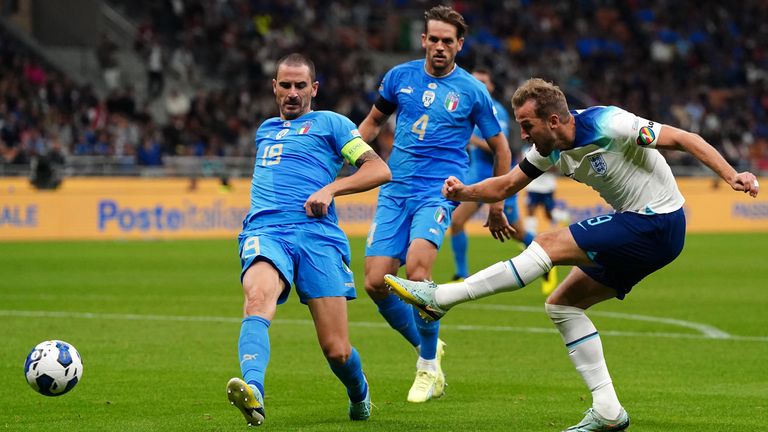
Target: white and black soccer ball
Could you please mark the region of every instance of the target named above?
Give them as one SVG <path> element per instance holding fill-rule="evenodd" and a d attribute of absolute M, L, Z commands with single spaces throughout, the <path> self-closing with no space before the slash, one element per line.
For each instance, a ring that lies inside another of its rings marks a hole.
<path fill-rule="evenodd" d="M 62 395 L 72 390 L 82 377 L 83 367 L 80 355 L 73 345 L 59 340 L 49 340 L 41 343 L 34 347 L 26 358 L 24 370 L 27 381 L 34 390 L 46 396 L 57 396 Z"/>

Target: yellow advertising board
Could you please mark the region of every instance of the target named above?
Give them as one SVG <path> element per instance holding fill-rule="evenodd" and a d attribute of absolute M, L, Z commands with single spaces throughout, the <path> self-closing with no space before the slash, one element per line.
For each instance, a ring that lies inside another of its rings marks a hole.
<path fill-rule="evenodd" d="M 191 183 L 188 179 L 168 178 L 68 178 L 56 191 L 39 191 L 31 187 L 24 178 L 0 178 L 0 241 L 25 240 L 90 239 L 234 238 L 240 230 L 243 218 L 248 211 L 250 179 L 233 180 L 229 188 L 223 188 L 214 178 Z M 724 182 L 715 182 L 711 179 L 684 178 L 677 181 L 686 200 L 685 208 L 689 232 L 719 232 L 768 231 L 768 196 L 753 199 L 744 194 L 733 192 Z M 592 189 L 571 180 L 562 178 L 557 181 L 556 206 L 568 212 L 573 222 L 613 211 Z M 375 210 L 377 191 L 336 198 L 337 212 L 341 225 L 349 235 L 366 235 Z M 467 230 L 474 234 L 488 233 L 483 227 L 484 212 L 480 212 L 468 223 Z M 520 205 L 525 203 L 525 191 L 520 194 Z M 539 221 L 539 228 L 548 226 L 544 221 Z"/>

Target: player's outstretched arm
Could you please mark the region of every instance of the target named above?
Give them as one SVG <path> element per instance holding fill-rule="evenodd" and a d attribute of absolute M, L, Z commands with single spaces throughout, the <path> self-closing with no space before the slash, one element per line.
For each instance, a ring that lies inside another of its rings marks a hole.
<path fill-rule="evenodd" d="M 359 168 L 355 173 L 347 177 L 339 178 L 312 194 L 305 203 L 304 207 L 307 215 L 312 217 L 323 217 L 327 215 L 328 209 L 334 197 L 366 191 L 385 183 L 391 180 L 391 173 L 389 167 L 374 151 L 369 149 L 359 156 L 354 163 Z"/>
<path fill-rule="evenodd" d="M 452 176 L 445 180 L 442 190 L 442 193 L 446 198 L 457 201 L 467 201 L 491 203 L 500 201 L 517 193 L 533 180 L 523 173 L 519 166 L 517 166 L 503 176 L 492 177 L 472 185 L 466 185 L 456 178 Z"/>
<path fill-rule="evenodd" d="M 725 180 L 734 190 L 749 193 L 752 197 L 756 197 L 759 191 L 759 184 L 754 174 L 747 172 L 738 173 L 713 147 L 697 134 L 663 124 L 656 146 L 659 149 L 687 151 Z"/>

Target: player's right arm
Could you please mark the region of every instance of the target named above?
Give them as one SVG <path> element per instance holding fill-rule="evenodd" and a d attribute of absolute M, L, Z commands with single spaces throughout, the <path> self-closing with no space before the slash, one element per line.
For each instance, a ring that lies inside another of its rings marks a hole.
<path fill-rule="evenodd" d="M 376 105 L 374 105 L 369 113 L 359 126 L 358 129 L 363 140 L 368 143 L 372 142 L 379 134 L 382 127 L 387 121 L 392 112 L 386 114 L 378 108 L 379 102 L 377 101 Z"/>
<path fill-rule="evenodd" d="M 397 96 L 395 92 L 394 83 L 399 80 L 396 79 L 397 72 L 393 69 L 386 73 L 381 82 L 379 88 L 379 96 L 371 110 L 367 116 L 359 126 L 358 129 L 362 140 L 368 143 L 372 143 L 375 138 L 379 135 L 382 127 L 387 121 L 390 115 L 395 112 L 397 105 Z"/>
<path fill-rule="evenodd" d="M 466 185 L 456 178 L 452 176 L 445 180 L 442 190 L 442 193 L 446 198 L 457 201 L 468 201 L 490 203 L 501 201 L 517 193 L 531 182 L 533 179 L 524 173 L 518 165 L 506 174 L 501 176 L 491 177 L 472 185 Z"/>

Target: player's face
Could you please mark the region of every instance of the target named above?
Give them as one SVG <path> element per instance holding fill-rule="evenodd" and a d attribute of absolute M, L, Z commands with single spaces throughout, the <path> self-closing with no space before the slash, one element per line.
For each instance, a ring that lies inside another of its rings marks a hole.
<path fill-rule="evenodd" d="M 484 72 L 473 72 L 472 75 L 486 86 L 488 92 L 492 94 L 494 90 L 494 86 L 491 80 L 491 79 L 490 75 Z"/>
<path fill-rule="evenodd" d="M 515 118 L 521 128 L 521 137 L 523 141 L 527 141 L 531 145 L 535 145 L 537 150 L 541 155 L 546 157 L 550 155 L 555 148 L 556 140 L 556 136 L 554 130 L 546 119 L 542 119 L 536 116 L 535 110 L 536 104 L 534 100 L 528 99 L 521 107 L 514 109 Z"/>
<path fill-rule="evenodd" d="M 435 76 L 442 76 L 448 73 L 453 69 L 456 55 L 461 49 L 464 39 L 457 39 L 457 28 L 453 25 L 442 21 L 434 20 L 427 21 L 427 33 L 422 35 L 422 46 L 426 51 L 426 64 L 427 72 Z"/>
<path fill-rule="evenodd" d="M 279 67 L 276 75 L 276 79 L 273 79 L 273 89 L 280 112 L 281 118 L 285 120 L 292 120 L 310 111 L 312 97 L 316 96 L 318 86 L 318 82 L 312 82 L 309 67 L 305 65 L 291 65 L 283 63 Z"/>

